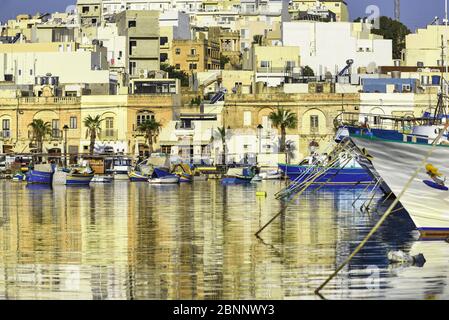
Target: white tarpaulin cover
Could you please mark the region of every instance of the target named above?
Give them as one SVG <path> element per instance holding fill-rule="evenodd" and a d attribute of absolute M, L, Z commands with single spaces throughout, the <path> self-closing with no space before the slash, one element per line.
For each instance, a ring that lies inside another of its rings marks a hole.
<path fill-rule="evenodd" d="M 417 144 L 356 137 L 350 137 L 360 149 L 365 148 L 368 153 L 373 157 L 372 162 L 374 167 L 395 195 L 399 194 L 429 151 L 432 146 L 428 145 Z M 429 174 L 427 174 L 425 165 L 420 172 L 404 195 L 400 199 L 401 204 L 408 212 L 418 229 L 449 229 L 449 191 L 439 189 L 437 185 L 431 186 L 433 181 Z M 426 163 L 438 169 L 442 179 L 449 176 L 449 147 L 445 146 L 437 146 L 432 154 Z M 449 179 L 446 184 L 449 184 Z"/>

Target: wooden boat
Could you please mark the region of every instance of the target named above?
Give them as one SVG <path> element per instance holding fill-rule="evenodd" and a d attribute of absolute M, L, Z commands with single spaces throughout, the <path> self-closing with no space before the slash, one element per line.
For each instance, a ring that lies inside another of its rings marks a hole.
<path fill-rule="evenodd" d="M 173 168 L 172 173 L 180 177 L 180 182 L 192 182 L 193 180 L 193 173 L 189 165 L 182 163 L 180 164 L 176 164 Z"/>
<path fill-rule="evenodd" d="M 36 164 L 33 168 L 27 172 L 27 177 L 26 179 L 28 184 L 45 184 L 52 185 L 53 179 L 53 177 L 55 170 L 54 166 L 51 164 Z"/>
<path fill-rule="evenodd" d="M 88 186 L 94 177 L 94 173 L 92 169 L 88 166 L 84 167 L 80 167 L 64 168 L 58 168 L 55 172 L 53 176 L 53 185 L 81 186 Z"/>
<path fill-rule="evenodd" d="M 240 168 L 229 168 L 225 176 L 221 181 L 222 185 L 242 184 L 246 184 L 251 182 L 255 175 L 255 168 L 253 167 L 242 167 Z"/>
<path fill-rule="evenodd" d="M 180 182 L 180 180 L 179 176 L 170 173 L 169 170 L 160 168 L 154 168 L 154 169 L 153 173 L 151 177 L 148 181 L 150 184 L 176 184 Z"/>

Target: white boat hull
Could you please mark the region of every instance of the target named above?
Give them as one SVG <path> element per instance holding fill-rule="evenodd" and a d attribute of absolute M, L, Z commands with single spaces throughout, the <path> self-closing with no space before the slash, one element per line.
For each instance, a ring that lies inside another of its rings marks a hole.
<path fill-rule="evenodd" d="M 424 144 L 405 143 L 398 141 L 390 141 L 374 139 L 354 137 L 351 138 L 360 149 L 365 148 L 368 153 L 373 157 L 372 162 L 373 167 L 380 175 L 393 193 L 397 195 L 401 192 L 408 181 L 429 151 L 432 146 Z M 416 227 L 424 236 L 435 236 L 449 233 L 449 191 L 436 188 L 428 185 L 432 180 L 430 176 L 426 173 L 425 167 L 422 167 L 420 172 L 400 200 L 403 207 L 408 212 Z M 439 170 L 443 176 L 449 177 L 449 167 L 448 163 L 449 155 L 449 147 L 445 146 L 437 146 L 432 154 L 426 162 L 426 164 L 431 164 Z"/>

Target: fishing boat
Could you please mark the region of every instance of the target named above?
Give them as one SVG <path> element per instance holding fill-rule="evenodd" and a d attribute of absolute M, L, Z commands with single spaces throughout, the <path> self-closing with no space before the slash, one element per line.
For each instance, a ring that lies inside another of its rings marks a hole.
<path fill-rule="evenodd" d="M 255 175 L 255 168 L 253 167 L 241 167 L 237 168 L 229 168 L 224 177 L 221 181 L 221 184 L 225 185 L 240 184 L 246 184 L 251 182 Z"/>
<path fill-rule="evenodd" d="M 278 180 L 282 178 L 282 171 L 280 170 L 270 170 L 272 171 L 267 171 L 259 173 L 258 176 L 263 180 Z"/>
<path fill-rule="evenodd" d="M 51 185 L 53 181 L 53 177 L 55 170 L 55 169 L 54 165 L 50 164 L 35 164 L 33 168 L 27 172 L 27 178 L 26 176 L 27 183 L 32 184 L 46 184 Z"/>
<path fill-rule="evenodd" d="M 69 168 L 57 168 L 53 176 L 53 185 L 81 186 L 88 186 L 94 177 L 94 173 L 92 169 L 88 166 L 76 166 Z"/>
<path fill-rule="evenodd" d="M 151 184 L 178 184 L 180 181 L 180 179 L 177 175 L 170 173 L 168 169 L 163 168 L 159 168 L 155 167 L 152 175 L 151 178 L 147 181 Z"/>
<path fill-rule="evenodd" d="M 27 181 L 26 180 L 26 174 L 25 174 L 22 172 L 17 172 L 13 175 L 12 180 L 12 181 L 17 182 Z"/>
<path fill-rule="evenodd" d="M 282 163 L 278 164 L 279 169 L 291 180 L 298 184 L 307 181 L 311 181 L 311 185 L 321 185 L 329 187 L 342 186 L 361 186 L 373 183 L 373 178 L 369 171 L 364 168 L 354 159 L 346 159 L 344 155 L 342 155 L 338 162 L 330 168 L 327 168 L 325 162 L 318 162 L 312 161 L 309 157 L 303 160 L 299 165 L 283 164 Z M 313 182 L 313 177 L 322 172 L 321 176 L 320 174 Z"/>
<path fill-rule="evenodd" d="M 180 182 L 192 182 L 193 180 L 193 173 L 189 165 L 184 163 L 180 163 L 173 166 L 172 173 L 178 176 L 180 180 Z"/>
<path fill-rule="evenodd" d="M 129 172 L 132 171 L 132 159 L 128 157 L 122 156 L 115 156 L 110 158 L 106 158 L 105 163 L 106 168 L 105 173 L 113 176 L 115 181 L 116 180 L 126 180 L 126 182 L 129 178 Z"/>

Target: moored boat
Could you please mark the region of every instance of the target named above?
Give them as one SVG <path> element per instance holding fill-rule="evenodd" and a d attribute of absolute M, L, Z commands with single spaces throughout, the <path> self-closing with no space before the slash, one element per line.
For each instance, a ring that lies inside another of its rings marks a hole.
<path fill-rule="evenodd" d="M 222 178 L 221 182 L 223 185 L 242 184 L 246 184 L 251 182 L 255 175 L 255 168 L 253 167 L 243 167 L 239 168 L 229 168 L 224 178 Z"/>
<path fill-rule="evenodd" d="M 192 182 L 193 180 L 193 173 L 189 165 L 183 163 L 174 165 L 172 172 L 172 173 L 178 176 L 180 180 L 180 182 Z"/>
<path fill-rule="evenodd" d="M 53 165 L 51 164 L 36 164 L 33 168 L 27 172 L 27 183 L 34 184 L 46 184 L 51 185 L 53 181 L 53 177 L 55 170 Z"/>
<path fill-rule="evenodd" d="M 93 170 L 88 166 L 77 166 L 70 168 L 60 168 L 56 169 L 53 178 L 53 185 L 58 185 L 79 186 L 88 186 L 93 178 L 94 174 Z"/>
<path fill-rule="evenodd" d="M 343 164 L 334 166 L 328 169 L 322 165 L 313 165 L 302 163 L 298 165 L 282 164 L 278 164 L 279 169 L 291 180 L 299 183 L 311 180 L 314 176 L 320 172 L 324 172 L 311 183 L 313 185 L 318 185 L 335 186 L 364 185 L 373 183 L 373 177 L 367 170 L 363 168 L 354 160 L 351 160 L 345 165 Z"/>
<path fill-rule="evenodd" d="M 153 173 L 151 177 L 148 181 L 149 184 L 176 184 L 180 182 L 180 180 L 179 176 L 170 173 L 168 169 L 159 168 L 155 167 Z"/>

